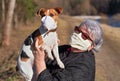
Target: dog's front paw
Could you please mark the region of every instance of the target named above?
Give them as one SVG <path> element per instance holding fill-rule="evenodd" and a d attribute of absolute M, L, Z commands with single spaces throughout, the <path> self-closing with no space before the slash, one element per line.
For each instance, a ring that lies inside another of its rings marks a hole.
<path fill-rule="evenodd" d="M 64 64 L 61 62 L 58 63 L 58 64 L 60 68 L 65 68 Z"/>
<path fill-rule="evenodd" d="M 48 57 L 52 60 L 54 60 L 53 56 Z"/>
<path fill-rule="evenodd" d="M 54 57 L 50 54 L 48 54 L 48 58 L 51 60 L 54 60 Z"/>

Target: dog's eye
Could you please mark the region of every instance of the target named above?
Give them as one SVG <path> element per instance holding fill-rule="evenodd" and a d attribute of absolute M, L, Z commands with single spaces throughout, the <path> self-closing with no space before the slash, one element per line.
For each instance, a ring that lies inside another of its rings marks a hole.
<path fill-rule="evenodd" d="M 46 15 L 44 14 L 41 16 L 44 17 Z"/>
<path fill-rule="evenodd" d="M 51 13 L 50 12 L 50 16 L 53 17 L 55 15 Z"/>

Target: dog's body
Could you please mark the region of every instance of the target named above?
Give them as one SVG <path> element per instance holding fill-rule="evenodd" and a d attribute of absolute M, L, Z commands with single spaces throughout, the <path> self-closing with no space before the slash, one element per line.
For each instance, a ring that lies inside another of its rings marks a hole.
<path fill-rule="evenodd" d="M 51 51 L 53 51 L 53 53 L 58 65 L 59 65 L 60 68 L 64 68 L 64 64 L 62 62 L 59 57 L 58 50 L 58 40 L 56 32 L 56 27 L 57 27 L 55 19 L 54 20 L 53 15 L 52 13 L 52 17 L 48 16 L 50 14 L 48 14 L 50 11 L 51 10 L 47 11 L 47 16 L 43 16 L 40 14 L 42 17 L 41 21 L 42 21 L 40 28 L 36 30 L 30 35 L 27 38 L 24 42 L 24 43 L 20 52 L 20 54 L 18 58 L 18 64 L 17 66 L 21 74 L 25 77 L 26 81 L 31 81 L 33 78 L 33 74 L 34 76 L 35 72 L 33 68 L 34 68 L 33 63 L 34 65 L 34 56 L 32 51 L 33 47 L 32 45 L 34 41 L 36 38 L 39 39 L 39 46 L 43 46 L 44 43 L 44 47 L 46 54 L 47 52 L 48 58 L 50 58 L 52 60 L 54 59 L 52 55 Z M 41 9 L 38 13 L 41 13 Z M 42 13 L 43 15 L 43 12 Z"/>

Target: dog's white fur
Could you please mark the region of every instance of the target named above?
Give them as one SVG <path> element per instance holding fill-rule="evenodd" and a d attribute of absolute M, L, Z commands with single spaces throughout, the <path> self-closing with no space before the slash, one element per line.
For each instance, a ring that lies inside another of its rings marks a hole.
<path fill-rule="evenodd" d="M 42 18 L 41 21 L 42 21 L 41 24 L 42 24 L 39 29 L 40 32 L 42 36 L 42 38 L 44 42 L 45 46 L 44 48 L 47 53 L 49 59 L 50 58 L 52 60 L 54 59 L 51 52 L 52 50 L 55 58 L 56 58 L 57 64 L 58 64 L 60 68 L 64 68 L 64 64 L 62 62 L 59 57 L 58 48 L 58 44 L 57 40 L 58 40 L 56 32 L 51 32 L 47 34 L 48 31 L 52 29 L 55 29 L 57 27 L 56 23 L 53 18 L 49 16 L 46 16 Z M 24 43 L 23 45 L 19 56 L 18 59 L 18 67 L 21 74 L 25 77 L 26 81 L 31 81 L 35 72 L 33 71 L 34 57 L 32 50 L 32 45 L 27 45 L 27 47 Z M 22 51 L 24 51 L 24 52 L 29 58 L 26 62 L 25 62 L 21 60 L 21 56 L 20 56 L 23 52 Z M 32 42 L 34 41 L 31 36 L 30 39 Z"/>

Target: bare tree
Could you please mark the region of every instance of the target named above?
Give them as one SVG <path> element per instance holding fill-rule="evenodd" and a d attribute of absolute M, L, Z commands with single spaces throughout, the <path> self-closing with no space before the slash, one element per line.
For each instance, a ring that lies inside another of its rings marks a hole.
<path fill-rule="evenodd" d="M 2 0 L 2 24 L 4 24 L 5 18 L 5 0 Z"/>
<path fill-rule="evenodd" d="M 8 45 L 6 46 L 10 45 L 10 39 L 11 31 L 12 27 L 11 29 L 13 15 L 14 13 L 15 4 L 16 0 L 10 0 L 8 7 L 8 9 L 5 21 L 3 30 L 3 34 L 2 37 L 3 35 L 2 40 L 2 45 Z"/>

